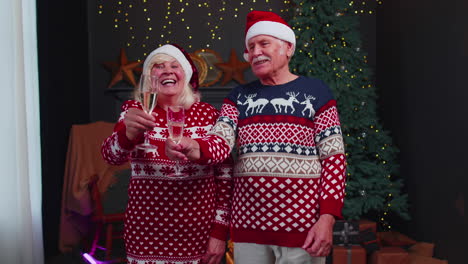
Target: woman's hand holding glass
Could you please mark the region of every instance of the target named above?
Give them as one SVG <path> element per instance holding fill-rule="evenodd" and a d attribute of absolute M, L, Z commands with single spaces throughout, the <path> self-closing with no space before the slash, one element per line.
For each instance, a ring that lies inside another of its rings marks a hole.
<path fill-rule="evenodd" d="M 137 108 L 130 108 L 125 116 L 124 123 L 126 127 L 126 135 L 129 140 L 134 140 L 140 135 L 148 130 L 151 130 L 156 124 L 154 123 L 155 119 L 153 116 L 148 114 L 142 110 Z"/>
<path fill-rule="evenodd" d="M 150 75 L 142 74 L 140 78 L 139 86 L 138 95 L 139 100 L 142 105 L 144 112 L 154 120 L 151 116 L 153 110 L 156 106 L 157 102 L 157 97 L 159 90 L 159 81 L 158 77 L 154 75 Z M 147 150 L 151 150 L 157 153 L 157 147 L 150 143 L 149 137 L 148 130 L 152 130 L 154 126 L 145 131 L 145 138 L 144 143 L 137 145 L 137 149 Z M 139 115 L 143 118 L 144 116 Z"/>
<path fill-rule="evenodd" d="M 183 106 L 168 106 L 167 111 L 167 124 L 169 132 L 169 137 L 175 144 L 179 144 L 183 136 L 183 131 L 185 120 L 185 110 Z M 182 175 L 179 166 L 179 162 L 176 159 L 175 170 L 175 177 L 181 177 Z"/>

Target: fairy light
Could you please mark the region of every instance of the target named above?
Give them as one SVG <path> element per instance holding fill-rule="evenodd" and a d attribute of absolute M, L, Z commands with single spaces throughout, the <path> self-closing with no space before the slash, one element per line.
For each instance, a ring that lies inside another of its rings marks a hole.
<path fill-rule="evenodd" d="M 103 9 L 103 5 L 101 4 L 99 4 L 98 7 L 98 14 L 101 15 L 104 13 Z"/>
<path fill-rule="evenodd" d="M 373 15 L 378 7 L 383 4 L 383 0 L 377 0 L 373 1 L 367 0 L 369 1 L 357 1 L 359 2 L 351 1 L 349 2 L 349 6 L 354 8 L 354 12 L 355 14 L 359 14 L 363 15 L 367 14 L 369 15 Z"/>

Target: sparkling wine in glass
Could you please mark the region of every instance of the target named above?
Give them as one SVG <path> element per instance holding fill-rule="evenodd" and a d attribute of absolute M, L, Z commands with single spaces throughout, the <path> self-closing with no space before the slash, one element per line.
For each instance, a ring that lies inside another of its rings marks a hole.
<path fill-rule="evenodd" d="M 159 84 L 157 76 L 153 75 L 142 74 L 140 78 L 138 94 L 139 101 L 141 102 L 143 109 L 146 113 L 151 115 L 153 111 L 157 104 L 157 99 Z M 157 156 L 157 147 L 149 142 L 149 138 L 148 131 L 145 131 L 144 143 L 137 145 L 137 148 L 148 151 L 153 151 Z"/>
<path fill-rule="evenodd" d="M 183 106 L 168 106 L 167 113 L 167 124 L 169 132 L 169 136 L 171 140 L 173 140 L 177 145 L 178 143 L 179 145 L 181 138 L 182 140 L 185 117 L 185 111 Z M 175 174 L 173 174 L 177 177 L 181 177 L 183 173 L 181 173 L 178 161 L 176 161 L 175 168 Z"/>

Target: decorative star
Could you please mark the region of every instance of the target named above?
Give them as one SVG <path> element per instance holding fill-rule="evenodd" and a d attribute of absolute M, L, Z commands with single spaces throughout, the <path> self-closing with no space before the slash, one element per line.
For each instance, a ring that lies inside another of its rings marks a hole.
<path fill-rule="evenodd" d="M 238 59 L 236 54 L 235 49 L 231 49 L 231 52 L 229 60 L 227 63 L 216 63 L 215 65 L 221 69 L 224 73 L 222 82 L 221 83 L 223 86 L 233 79 L 239 83 L 241 84 L 245 84 L 246 82 L 243 75 L 243 72 L 251 66 L 248 62 L 243 62 Z"/>
<path fill-rule="evenodd" d="M 124 80 L 130 84 L 135 87 L 137 85 L 134 74 L 133 75 L 133 70 L 137 68 L 142 62 L 135 61 L 129 62 L 126 55 L 125 50 L 122 48 L 120 52 L 119 62 L 104 62 L 103 64 L 107 69 L 111 71 L 112 75 L 112 78 L 108 86 L 108 89 L 112 87 L 120 81 Z"/>

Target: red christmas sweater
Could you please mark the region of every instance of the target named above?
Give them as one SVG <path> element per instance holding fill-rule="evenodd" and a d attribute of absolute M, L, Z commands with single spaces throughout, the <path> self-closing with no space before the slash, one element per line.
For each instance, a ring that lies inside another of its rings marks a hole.
<path fill-rule="evenodd" d="M 238 154 L 234 170 L 234 189 L 232 205 L 231 236 L 233 241 L 294 247 L 301 247 L 310 229 L 322 214 L 331 214 L 338 218 L 342 218 L 342 210 L 345 187 L 345 160 L 343 140 L 336 103 L 329 88 L 320 80 L 304 77 L 300 77 L 284 85 L 264 86 L 258 81 L 237 87 L 226 97 L 217 123 L 206 137 L 197 139 L 201 149 L 202 157 L 198 162 L 202 164 L 215 164 L 225 159 L 236 145 Z"/>
<path fill-rule="evenodd" d="M 140 103 L 135 101 L 126 101 L 122 107 L 122 113 L 112 135 L 105 140 L 102 146 L 102 154 L 105 160 L 112 164 L 120 164 L 130 159 L 131 163 L 132 174 L 128 191 L 128 202 L 125 214 L 125 227 L 124 236 L 127 260 L 131 264 L 155 264 L 170 263 L 174 264 L 199 263 L 206 250 L 208 240 L 210 236 L 223 240 L 227 238 L 230 213 L 230 206 L 232 183 L 232 164 L 230 158 L 223 163 L 215 166 L 186 162 L 179 162 L 182 173 L 187 174 L 188 178 L 178 179 L 167 177 L 169 173 L 174 172 L 175 162 L 168 159 L 164 152 L 164 143 L 169 134 L 166 124 L 166 112 L 160 108 L 154 109 L 158 116 L 156 121 L 157 125 L 153 130 L 149 132 L 150 142 L 158 147 L 158 156 L 151 152 L 144 153 L 135 149 L 135 145 L 142 142 L 142 138 L 132 142 L 126 137 L 124 119 L 128 109 L 134 107 L 141 108 Z M 186 110 L 186 124 L 184 128 L 184 136 L 196 139 L 204 137 L 214 124 L 220 112 L 210 105 L 205 103 L 195 103 L 190 109 Z"/>

